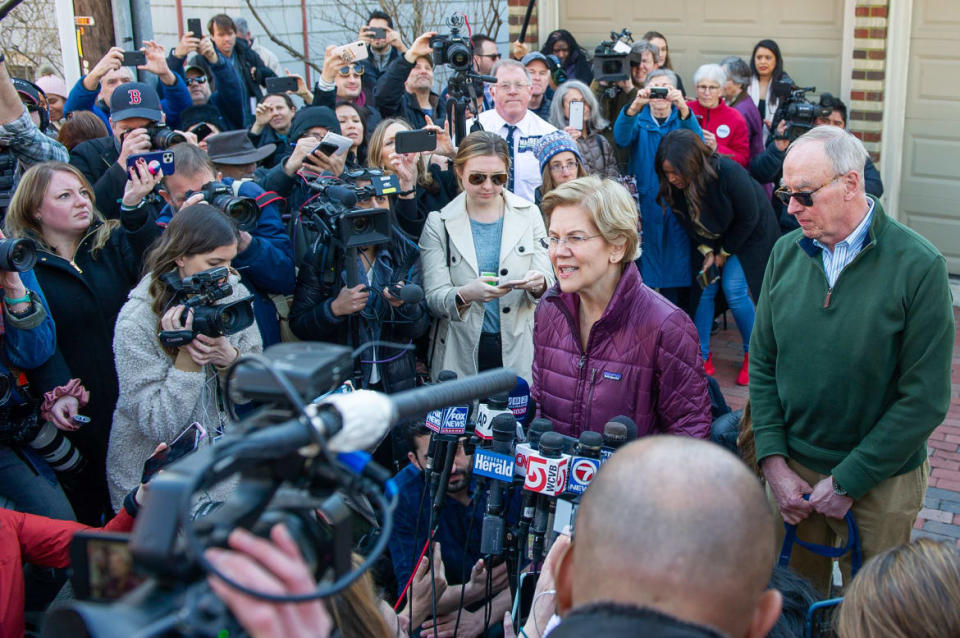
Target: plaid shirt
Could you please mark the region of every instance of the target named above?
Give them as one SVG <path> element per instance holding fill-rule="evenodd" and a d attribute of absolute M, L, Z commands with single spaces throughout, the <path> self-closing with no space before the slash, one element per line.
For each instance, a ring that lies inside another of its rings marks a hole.
<path fill-rule="evenodd" d="M 65 147 L 55 140 L 42 133 L 32 120 L 28 110 L 24 108 L 23 113 L 16 120 L 0 125 L 0 146 L 9 147 L 19 161 L 18 173 L 38 163 L 49 161 L 69 162 L 69 155 Z"/>

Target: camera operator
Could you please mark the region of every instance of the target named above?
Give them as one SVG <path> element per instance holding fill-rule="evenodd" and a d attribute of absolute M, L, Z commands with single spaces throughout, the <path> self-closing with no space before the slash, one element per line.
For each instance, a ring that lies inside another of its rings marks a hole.
<path fill-rule="evenodd" d="M 392 62 L 377 82 L 375 92 L 376 102 L 383 117 L 400 116 L 415 128 L 422 128 L 427 125 L 428 116 L 437 125 L 442 126 L 446 117 L 446 100 L 432 90 L 434 77 L 433 61 L 431 55 L 430 39 L 437 34 L 432 31 L 419 36 L 405 53 Z"/>
<path fill-rule="evenodd" d="M 75 146 L 71 153 L 70 163 L 81 171 L 86 179 L 94 186 L 94 192 L 101 211 L 108 220 L 121 218 L 121 201 L 128 178 L 127 160 L 130 156 L 157 150 L 158 134 L 153 132 L 159 128 L 159 136 L 182 141 L 182 134 L 177 134 L 163 125 L 165 118 L 158 95 L 152 87 L 139 81 L 119 85 L 110 96 L 112 135 L 84 142 Z"/>
<path fill-rule="evenodd" d="M 214 168 L 207 153 L 194 145 L 182 143 L 173 147 L 177 171 L 163 178 L 161 195 L 167 203 L 156 222 L 164 226 L 185 207 L 205 201 L 203 192 L 207 184 L 216 183 L 226 185 L 230 196 L 254 200 L 259 210 L 256 226 L 250 230 L 239 230 L 238 252 L 232 264 L 242 275 L 244 283 L 254 296 L 254 309 L 262 340 L 265 346 L 280 342 L 280 328 L 276 309 L 269 295 L 287 295 L 293 293 L 295 280 L 292 244 L 283 224 L 277 194 L 265 191 L 256 182 L 225 177 Z"/>
<path fill-rule="evenodd" d="M 32 165 L 45 161 L 68 161 L 67 150 L 59 143 L 45 135 L 38 127 L 38 122 L 33 119 L 38 114 L 22 101 L 8 74 L 3 55 L 0 53 L 0 217 L 5 212 L 18 181 L 20 174 Z"/>
<path fill-rule="evenodd" d="M 344 172 L 347 155 L 325 154 L 318 148 L 321 141 L 328 132 L 341 133 L 340 124 L 333 109 L 325 106 L 318 107 L 314 106 L 301 109 L 294 116 L 288 137 L 288 151 L 284 158 L 268 171 L 261 184 L 266 190 L 275 192 L 287 199 L 288 209 L 292 212 L 298 211 L 303 203 L 313 194 L 308 184 L 308 180 L 324 174 L 338 176 Z"/>
<path fill-rule="evenodd" d="M 57 327 L 57 360 L 69 370 L 35 388 L 39 393 L 48 392 L 72 377 L 80 379 L 68 389 L 78 399 L 89 389 L 90 401 L 83 412 L 90 422 L 66 434 L 88 462 L 82 471 L 60 475 L 79 521 L 95 525 L 102 524 L 101 515 L 109 510 L 104 467 L 109 431 L 117 395 L 117 384 L 112 346 L 115 319 L 129 292 L 140 278 L 143 254 L 162 230 L 149 220 L 149 206 L 136 206 L 158 181 L 143 162 L 131 170 L 123 196 L 124 210 L 121 220 L 105 220 L 96 208 L 92 189 L 80 171 L 70 164 L 47 162 L 33 167 L 24 174 L 5 218 L 5 229 L 9 237 L 29 237 L 37 243 L 40 258 L 34 269 Z M 61 426 L 76 414 L 80 406 L 73 403 Z"/>
<path fill-rule="evenodd" d="M 776 133 L 768 138 L 764 150 L 750 161 L 749 170 L 752 177 L 761 183 L 779 185 L 782 175 L 782 168 L 787 148 L 792 141 L 786 137 L 787 121 L 783 120 L 778 125 Z M 822 115 L 815 120 L 815 126 L 835 126 L 846 131 L 847 109 L 844 102 L 828 93 L 823 93 L 820 98 L 820 106 L 832 109 L 828 115 Z M 884 193 L 881 176 L 872 160 L 868 155 L 864 169 L 864 178 L 865 192 L 878 198 Z M 776 197 L 772 197 L 772 204 L 783 234 L 799 227 L 796 217 L 788 214 L 785 205 Z"/>
<path fill-rule="evenodd" d="M 229 267 L 237 255 L 241 238 L 234 221 L 212 206 L 201 203 L 187 206 L 178 211 L 146 258 L 145 270 L 147 274 L 131 292 L 117 319 L 114 341 L 119 392 L 107 454 L 107 476 L 113 507 L 118 510 L 125 494 L 138 484 L 144 463 L 160 442 L 173 440 L 189 423 L 198 422 L 207 432 L 200 445 L 211 445 L 224 431 L 228 417 L 222 412 L 221 375 L 240 355 L 262 351 L 262 344 L 256 325 L 251 325 L 232 335 L 213 337 L 198 333 L 188 344 L 178 347 L 163 346 L 157 331 L 191 330 L 195 313 L 180 303 L 174 304 L 175 291 L 163 276 L 173 273 L 180 279 L 216 267 Z M 238 301 L 249 294 L 232 271 L 227 282 L 232 286 L 232 294 L 222 300 L 224 304 Z M 206 494 L 209 500 L 223 501 L 229 493 L 228 485 L 220 484 Z"/>
<path fill-rule="evenodd" d="M 129 68 L 121 66 L 123 59 L 123 49 L 113 46 L 97 63 L 92 70 L 78 81 L 71 90 L 64 107 L 65 114 L 77 111 L 88 110 L 94 112 L 107 126 L 110 131 L 113 123 L 119 119 L 113 115 L 112 94 L 120 85 L 135 82 L 136 78 Z M 171 71 L 165 58 L 164 49 L 158 42 L 146 41 L 141 49 L 146 55 L 146 64 L 136 68 L 154 73 L 164 88 L 165 100 L 159 105 L 171 126 L 178 125 L 179 113 L 192 104 L 191 96 L 182 78 Z"/>
<path fill-rule="evenodd" d="M 381 118 L 381 115 L 375 104 L 373 83 L 365 86 L 364 75 L 367 69 L 359 62 L 348 62 L 335 52 L 337 48 L 334 44 L 326 47 L 321 76 L 315 84 L 312 106 L 325 106 L 333 110 L 338 100 L 351 102 L 367 108 L 370 112 L 370 126 L 374 128 Z"/>
<path fill-rule="evenodd" d="M 343 264 L 343 270 L 356 267 L 361 283 L 349 289 L 345 283 L 345 273 L 340 271 L 334 282 L 326 283 L 316 254 L 312 255 L 300 266 L 290 318 L 291 331 L 300 339 L 342 343 L 355 348 L 365 343 L 378 340 L 406 343 L 425 335 L 431 322 L 424 298 L 412 303 L 405 302 L 389 290 L 389 286 L 409 284 L 423 285 L 419 248 L 397 225 L 391 213 L 392 238 L 389 244 L 359 247 L 357 264 Z M 378 347 L 365 351 L 362 362 L 363 387 L 390 393 L 415 387 L 416 364 L 414 352 Z M 387 196 L 374 196 L 356 203 L 358 209 L 390 208 Z M 371 185 L 370 175 L 358 170 L 353 183 L 359 188 Z M 348 319 L 351 315 L 357 318 L 359 343 L 352 343 Z"/>
<path fill-rule="evenodd" d="M 458 613 L 462 588 L 464 608 L 474 606 L 485 601 L 488 572 L 480 553 L 481 528 L 486 506 L 486 492 L 477 490 L 472 474 L 473 460 L 464 450 L 464 443 L 460 440 L 433 540 L 441 545 L 442 568 L 449 585 L 443 590 L 438 585 L 437 619 L 423 623 L 424 635 L 433 635 L 427 631 L 436 623 L 440 629 L 452 630 Z M 407 426 L 405 434 L 409 448 L 408 456 L 410 463 L 395 478 L 399 496 L 389 548 L 398 587 L 402 590 L 417 564 L 417 559 L 428 540 L 431 503 L 423 495 L 428 488 L 425 482 L 423 470 L 425 466 L 431 432 L 421 420 Z M 492 619 L 501 619 L 511 603 L 505 562 L 492 569 Z M 473 612 L 463 609 L 460 615 L 460 631 L 456 635 L 477 636 L 483 631 L 483 608 Z M 520 511 L 520 493 L 519 489 L 505 508 L 507 521 L 517 522 Z M 416 620 L 424 610 L 413 609 Z M 414 604 L 423 604 L 418 597 Z"/>

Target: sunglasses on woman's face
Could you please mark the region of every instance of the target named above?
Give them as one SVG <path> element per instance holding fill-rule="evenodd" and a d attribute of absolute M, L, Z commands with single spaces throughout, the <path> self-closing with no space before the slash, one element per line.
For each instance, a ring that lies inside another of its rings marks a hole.
<path fill-rule="evenodd" d="M 475 186 L 481 186 L 489 178 L 494 186 L 503 186 L 508 180 L 508 175 L 505 173 L 495 173 L 491 174 L 481 173 L 473 173 L 467 176 L 467 179 L 469 183 Z"/>
<path fill-rule="evenodd" d="M 365 70 L 363 66 L 359 64 L 354 64 L 339 68 L 339 75 L 346 77 L 350 75 L 351 71 L 355 74 L 359 76 L 363 75 Z"/>

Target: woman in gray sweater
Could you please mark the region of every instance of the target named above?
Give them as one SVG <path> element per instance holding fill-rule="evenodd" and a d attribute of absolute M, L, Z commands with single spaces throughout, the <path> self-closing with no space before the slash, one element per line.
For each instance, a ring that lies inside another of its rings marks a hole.
<path fill-rule="evenodd" d="M 114 415 L 107 458 L 107 476 L 112 505 L 118 510 L 126 494 L 139 483 L 143 464 L 160 442 L 170 442 L 191 423 L 197 422 L 207 430 L 201 445 L 210 445 L 227 427 L 226 415 L 221 411 L 222 374 L 240 355 L 263 350 L 256 324 L 228 336 L 211 337 L 200 334 L 187 344 L 176 348 L 165 347 L 158 338 L 158 331 L 192 328 L 193 311 L 186 311 L 183 305 L 173 303 L 174 291 L 164 276 L 174 272 L 179 279 L 213 268 L 230 265 L 238 250 L 239 234 L 233 221 L 217 209 L 207 204 L 195 204 L 178 211 L 146 259 L 147 274 L 130 294 L 118 317 L 114 339 L 114 351 L 119 382 L 119 397 Z M 250 295 L 232 271 L 228 280 L 234 291 L 219 303 L 231 303 Z M 211 500 L 223 500 L 229 491 L 221 484 L 206 496 Z"/>

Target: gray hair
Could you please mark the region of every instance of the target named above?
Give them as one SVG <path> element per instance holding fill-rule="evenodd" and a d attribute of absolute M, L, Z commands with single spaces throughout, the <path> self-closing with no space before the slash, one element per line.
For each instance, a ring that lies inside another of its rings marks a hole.
<path fill-rule="evenodd" d="M 641 61 L 643 52 L 649 51 L 652 55 L 653 60 L 656 65 L 659 57 L 659 47 L 647 40 L 640 40 L 631 44 L 630 63 L 638 65 Z"/>
<path fill-rule="evenodd" d="M 728 78 L 735 84 L 745 89 L 749 87 L 751 80 L 751 72 L 748 64 L 741 58 L 737 56 L 728 56 L 721 61 L 721 65 L 726 73 Z"/>
<path fill-rule="evenodd" d="M 550 107 L 549 120 L 552 125 L 561 130 L 569 125 L 569 118 L 564 114 L 563 101 L 566 93 L 573 89 L 577 90 L 583 97 L 585 104 L 590 110 L 589 126 L 591 130 L 595 132 L 604 130 L 610 123 L 601 116 L 597 100 L 590 88 L 584 83 L 577 80 L 569 80 L 559 86 L 556 90 Z"/>
<path fill-rule="evenodd" d="M 703 79 L 715 81 L 722 89 L 726 81 L 727 77 L 725 70 L 720 65 L 710 63 L 699 66 L 693 77 L 695 87 Z"/>
<path fill-rule="evenodd" d="M 245 18 L 239 17 L 241 18 L 233 18 L 233 21 L 236 28 L 236 32 L 245 36 L 249 31 L 247 22 Z"/>
<path fill-rule="evenodd" d="M 528 83 L 532 83 L 532 78 L 527 68 L 519 61 L 508 58 L 506 59 L 501 59 L 495 63 L 491 70 L 490 75 L 496 77 L 499 70 L 503 68 L 516 68 L 521 70 L 524 74 Z"/>
<path fill-rule="evenodd" d="M 661 68 L 649 72 L 644 83 L 644 88 L 648 87 L 652 79 L 661 76 L 666 76 L 670 82 L 671 86 L 675 88 L 677 87 L 677 76 L 675 72 L 669 69 Z"/>
<path fill-rule="evenodd" d="M 845 130 L 835 126 L 817 126 L 792 142 L 786 151 L 785 158 L 794 148 L 808 144 L 817 143 L 821 144 L 825 154 L 830 160 L 834 174 L 844 175 L 852 171 L 857 172 L 860 177 L 860 189 L 864 191 L 864 168 L 868 157 L 868 153 L 860 140 L 852 134 Z"/>

